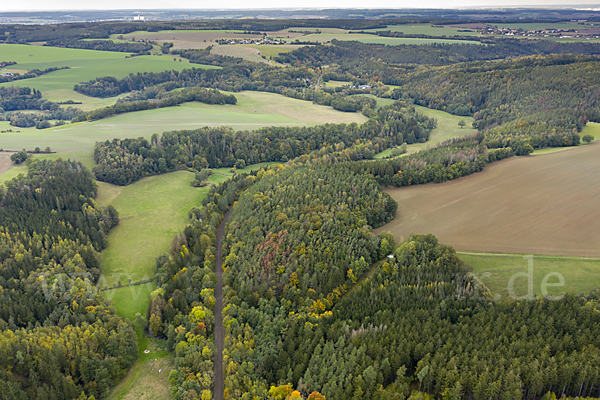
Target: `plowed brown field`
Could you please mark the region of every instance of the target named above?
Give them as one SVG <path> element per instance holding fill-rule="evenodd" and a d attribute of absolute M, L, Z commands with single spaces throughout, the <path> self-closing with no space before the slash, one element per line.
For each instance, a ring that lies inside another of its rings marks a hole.
<path fill-rule="evenodd" d="M 483 172 L 440 184 L 431 184 L 385 190 L 399 203 L 397 218 L 376 231 L 391 231 L 399 240 L 402 235 L 405 239 L 412 233 L 434 233 L 441 242 L 452 246 L 458 250 L 488 252 L 600 257 L 600 142 L 554 153 L 525 157 L 516 157 L 487 166 Z"/>

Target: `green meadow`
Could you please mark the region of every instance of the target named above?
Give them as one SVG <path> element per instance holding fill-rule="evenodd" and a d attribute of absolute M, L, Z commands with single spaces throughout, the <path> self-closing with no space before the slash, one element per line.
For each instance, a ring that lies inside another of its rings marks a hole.
<path fill-rule="evenodd" d="M 150 337 L 144 335 L 142 328 L 137 322 L 135 325 L 138 344 L 138 359 L 126 376 L 111 392 L 107 398 L 111 400 L 136 399 L 153 399 L 160 400 L 170 398 L 170 386 L 168 382 L 168 375 L 172 367 L 169 354 L 166 350 L 166 341 Z M 155 288 L 153 283 L 120 288 L 101 292 L 104 296 L 112 301 L 119 315 L 134 321 L 136 313 L 140 313 L 145 318 L 150 292 Z"/>
<path fill-rule="evenodd" d="M 107 99 L 98 99 L 85 96 L 73 91 L 74 85 L 104 76 L 112 76 L 119 78 L 138 72 L 161 72 L 167 70 L 181 70 L 191 67 L 189 63 L 175 61 L 169 56 L 143 56 L 128 58 L 129 53 L 57 48 L 53 47 L 7 44 L 0 44 L 0 53 L 4 61 L 16 61 L 17 65 L 12 65 L 0 70 L 5 71 L 23 72 L 34 69 L 42 69 L 67 66 L 71 69 L 54 71 L 36 78 L 27 79 L 3 83 L 0 86 L 10 86 L 31 87 L 43 92 L 43 97 L 56 102 L 71 100 L 84 103 L 74 106 L 84 109 L 92 109 L 114 104 L 117 98 Z M 219 68 L 214 66 L 206 66 L 195 64 L 195 68 Z"/>
<path fill-rule="evenodd" d="M 198 205 L 209 189 L 192 187 L 190 183 L 195 175 L 185 170 L 162 175 L 148 177 L 124 187 L 98 182 L 98 202 L 102 205 L 112 204 L 120 214 L 120 224 L 108 234 L 108 246 L 102 253 L 104 282 L 100 283 L 102 288 L 106 285 L 110 288 L 115 286 L 120 281 L 123 285 L 154 277 L 156 256 L 170 252 L 170 242 L 176 234 L 180 233 L 187 222 L 187 214 L 190 208 Z M 128 308 L 135 303 L 131 301 Z"/>
<path fill-rule="evenodd" d="M 532 284 L 534 296 L 544 295 L 542 284 L 545 279 L 547 294 L 551 296 L 558 296 L 564 293 L 587 293 L 596 288 L 600 287 L 600 259 L 594 258 L 561 257 L 534 255 L 532 266 Z M 510 295 L 509 286 L 512 277 L 513 280 L 513 293 L 518 297 L 527 295 L 529 283 L 529 260 L 518 254 L 504 254 L 482 253 L 458 252 L 460 259 L 473 268 L 473 271 L 497 298 L 505 298 Z M 564 285 L 561 281 L 560 275 L 564 280 Z"/>
<path fill-rule="evenodd" d="M 361 113 L 345 113 L 337 111 L 330 107 L 317 105 L 310 102 L 290 98 L 277 94 L 259 92 L 243 92 L 235 94 L 238 99 L 237 105 L 210 105 L 194 102 L 174 107 L 123 114 L 97 121 L 72 124 L 41 130 L 34 128 L 17 128 L 10 126 L 8 121 L 0 121 L 0 131 L 11 129 L 15 132 L 0 133 L 0 141 L 5 149 L 18 149 L 50 146 L 53 151 L 62 152 L 80 152 L 91 151 L 96 141 L 112 140 L 114 138 L 149 137 L 154 133 L 176 130 L 195 129 L 205 126 L 231 126 L 236 130 L 252 130 L 264 126 L 290 126 L 313 125 L 328 123 L 353 122 L 362 123 L 367 120 Z"/>
<path fill-rule="evenodd" d="M 429 117 L 437 119 L 437 127 L 431 132 L 429 140 L 424 143 L 419 143 L 408 145 L 408 150 L 406 154 L 412 154 L 436 145 L 448 140 L 472 134 L 478 131 L 472 128 L 473 117 L 468 117 L 456 116 L 443 111 L 430 109 L 425 107 L 414 105 L 417 111 Z M 375 158 L 383 158 L 390 155 L 392 149 L 387 149 L 375 155 Z M 458 123 L 461 119 L 466 122 L 466 128 L 459 128 Z"/>

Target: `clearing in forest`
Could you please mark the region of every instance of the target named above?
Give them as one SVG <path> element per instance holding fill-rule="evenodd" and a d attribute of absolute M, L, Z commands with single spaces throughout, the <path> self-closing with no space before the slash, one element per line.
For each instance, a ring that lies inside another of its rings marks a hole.
<path fill-rule="evenodd" d="M 108 247 L 102 252 L 104 281 L 102 287 L 106 284 L 109 288 L 114 287 L 120 281 L 122 285 L 128 284 L 130 279 L 134 282 L 154 278 L 155 261 L 156 257 L 170 251 L 170 244 L 173 237 L 182 231 L 188 221 L 187 214 L 190 208 L 199 204 L 210 188 L 193 188 L 190 183 L 194 176 L 191 172 L 180 171 L 161 175 L 148 177 L 124 187 L 98 182 L 99 189 L 98 202 L 102 205 L 112 204 L 120 214 L 120 224 L 108 234 Z"/>
<path fill-rule="evenodd" d="M 430 133 L 430 137 L 427 142 L 408 145 L 406 156 L 431 147 L 433 147 L 445 141 L 471 134 L 478 133 L 472 127 L 473 117 L 468 117 L 456 116 L 446 112 L 415 105 L 415 109 L 426 116 L 437 120 L 437 127 Z M 387 149 L 375 155 L 375 158 L 384 158 L 391 154 L 392 149 Z M 466 128 L 461 128 L 457 125 L 460 120 L 464 120 L 466 124 Z M 379 101 L 385 99 L 377 99 L 379 106 Z"/>

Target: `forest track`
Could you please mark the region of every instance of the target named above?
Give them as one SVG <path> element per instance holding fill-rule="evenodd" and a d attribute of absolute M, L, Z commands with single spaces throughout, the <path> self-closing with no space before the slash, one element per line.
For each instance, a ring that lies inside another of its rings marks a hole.
<path fill-rule="evenodd" d="M 222 313 L 223 307 L 223 271 L 222 264 L 223 260 L 222 251 L 222 242 L 224 235 L 224 230 L 231 211 L 231 207 L 225 214 L 217 230 L 216 240 L 217 242 L 215 272 L 217 279 L 217 283 L 215 289 L 215 297 L 216 299 L 214 312 L 215 318 L 215 340 L 216 350 L 214 360 L 214 400 L 224 400 L 224 377 L 223 360 L 224 338 L 224 330 Z"/>

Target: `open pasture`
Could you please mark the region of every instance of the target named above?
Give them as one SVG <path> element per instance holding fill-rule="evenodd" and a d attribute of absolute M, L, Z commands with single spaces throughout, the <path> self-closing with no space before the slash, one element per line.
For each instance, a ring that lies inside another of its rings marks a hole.
<path fill-rule="evenodd" d="M 204 66 L 200 64 L 192 64 L 174 61 L 170 56 L 139 56 L 130 58 L 106 58 L 98 60 L 84 59 L 64 59 L 60 61 L 20 64 L 9 66 L 6 70 L 17 69 L 45 69 L 54 67 L 69 66 L 69 69 L 54 71 L 38 77 L 3 83 L 1 86 L 10 86 L 31 87 L 43 92 L 61 89 L 67 89 L 72 90 L 75 84 L 89 81 L 97 77 L 110 76 L 120 79 L 132 73 L 145 72 L 161 72 L 167 70 L 181 70 L 192 67 L 199 68 L 219 68 L 214 66 Z M 63 100 L 71 99 L 72 95 Z M 97 52 L 112 54 L 108 52 Z"/>
<path fill-rule="evenodd" d="M 399 204 L 397 218 L 376 231 L 391 231 L 397 239 L 406 238 L 412 233 L 434 233 L 441 243 L 449 244 L 458 250 L 467 251 L 595 257 L 600 257 L 600 210 L 597 199 L 600 195 L 600 144 L 595 143 L 559 152 L 531 157 L 516 157 L 488 165 L 483 172 L 439 184 L 430 184 L 407 187 L 385 189 Z"/>
<path fill-rule="evenodd" d="M 557 257 L 534 255 L 532 259 L 532 284 L 534 296 L 543 295 L 542 283 L 548 274 L 554 274 L 546 279 L 547 285 L 547 293 L 552 296 L 558 296 L 564 293 L 589 293 L 594 289 L 600 287 L 600 258 Z M 513 277 L 513 295 L 520 297 L 528 294 L 528 277 L 522 274 L 529 274 L 529 260 L 518 254 L 503 254 L 459 252 L 460 259 L 473 268 L 473 272 L 490 290 L 497 298 L 505 298 L 511 295 L 509 284 Z M 564 276 L 564 286 L 550 286 L 561 282 L 556 274 Z M 515 274 L 520 274 L 514 278 Z"/>
<path fill-rule="evenodd" d="M 231 126 L 237 130 L 251 130 L 266 126 L 296 126 L 329 123 L 353 122 L 362 123 L 367 120 L 361 113 L 346 113 L 335 110 L 331 107 L 316 105 L 310 102 L 290 98 L 277 94 L 258 92 L 241 92 L 234 95 L 239 99 L 237 105 L 210 105 L 193 102 L 174 107 L 123 114 L 92 122 L 86 122 L 40 130 L 33 128 L 17 128 L 21 133 L 0 133 L 0 142 L 5 149 L 17 149 L 50 146 L 53 151 L 61 152 L 70 151 L 74 152 L 91 151 L 96 141 L 118 138 L 139 137 L 149 137 L 154 133 L 161 133 L 165 131 L 188 129 L 194 129 L 205 126 Z M 1 121 L 0 130 L 15 129 L 6 121 Z"/>
<path fill-rule="evenodd" d="M 111 204 L 119 211 L 121 223 L 108 234 L 108 246 L 102 253 L 104 283 L 111 288 L 120 280 L 124 286 L 130 280 L 134 282 L 154 277 L 155 260 L 157 256 L 169 252 L 171 239 L 184 228 L 187 222 L 187 213 L 191 207 L 199 205 L 202 198 L 208 191 L 208 187 L 196 189 L 189 184 L 195 175 L 185 170 L 162 175 L 148 177 L 125 187 L 99 182 L 98 203 L 104 205 Z M 138 299 L 130 299 L 130 306 L 137 301 L 148 301 L 142 296 Z"/>

